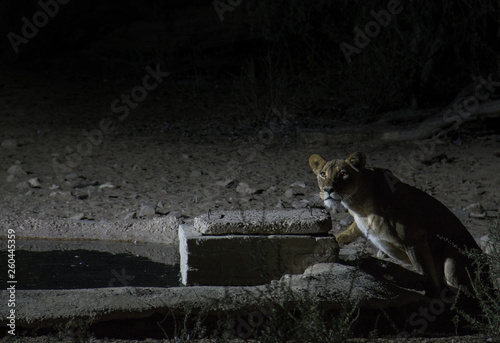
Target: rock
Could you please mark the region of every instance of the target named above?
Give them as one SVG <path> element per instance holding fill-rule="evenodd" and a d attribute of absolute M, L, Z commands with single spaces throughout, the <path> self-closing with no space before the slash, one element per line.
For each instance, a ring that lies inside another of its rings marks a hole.
<path fill-rule="evenodd" d="M 480 203 L 475 203 L 463 208 L 463 211 L 468 212 L 472 212 L 481 213 L 483 212 L 483 208 Z"/>
<path fill-rule="evenodd" d="M 292 187 L 297 187 L 306 188 L 306 186 L 305 182 L 301 181 L 297 181 L 293 183 L 289 186 Z"/>
<path fill-rule="evenodd" d="M 156 213 L 164 215 L 166 215 L 170 212 L 164 205 L 160 200 L 157 204 L 155 209 Z"/>
<path fill-rule="evenodd" d="M 487 254 L 494 254 L 496 250 L 497 251 L 498 251 L 498 247 L 494 246 L 494 244 L 495 242 L 490 239 L 489 235 L 485 235 L 480 238 L 480 246 L 483 251 Z"/>
<path fill-rule="evenodd" d="M 152 217 L 155 215 L 156 211 L 156 204 L 150 203 L 142 203 L 138 214 L 138 217 L 144 218 L 148 217 Z"/>
<path fill-rule="evenodd" d="M 2 140 L 1 147 L 4 148 L 8 149 L 17 147 L 17 143 L 16 140 L 12 139 L 7 139 L 3 141 Z"/>
<path fill-rule="evenodd" d="M 235 183 L 235 179 L 234 179 L 228 178 L 230 179 L 221 180 L 216 182 L 216 185 L 222 187 L 227 188 L 231 186 Z"/>
<path fill-rule="evenodd" d="M 15 175 L 11 174 L 9 174 L 6 178 L 6 182 L 10 183 L 14 181 L 15 181 L 16 177 Z"/>
<path fill-rule="evenodd" d="M 327 211 L 317 209 L 309 210 L 303 209 L 301 210 L 258 210 L 236 211 L 216 211 L 204 214 L 195 218 L 194 223 L 195 229 L 202 234 L 207 235 L 250 234 L 317 234 L 326 233 L 330 230 L 332 225 L 330 216 Z"/>
<path fill-rule="evenodd" d="M 302 273 L 308 267 L 319 262 L 335 262 L 338 258 L 339 248 L 335 238 L 330 236 L 320 237 L 301 235 L 241 235 L 205 236 L 196 231 L 193 226 L 184 224 L 179 226 L 179 242 L 181 261 L 181 271 L 182 283 L 186 285 L 198 284 L 203 285 L 259 285 L 278 278 L 287 273 Z"/>
<path fill-rule="evenodd" d="M 111 188 L 115 188 L 115 187 L 111 182 L 107 182 L 98 186 L 99 189 Z"/>
<path fill-rule="evenodd" d="M 125 215 L 124 218 L 125 220 L 129 220 L 137 217 L 137 213 L 134 211 L 135 212 L 130 212 Z"/>
<path fill-rule="evenodd" d="M 19 161 L 16 161 L 16 164 L 15 164 L 8 168 L 7 173 L 11 175 L 18 176 L 23 176 L 27 174 L 23 169 Z"/>
<path fill-rule="evenodd" d="M 68 218 L 71 220 L 81 220 L 85 218 L 85 216 L 83 212 L 79 212 L 81 213 L 77 213 L 70 217 Z"/>
<path fill-rule="evenodd" d="M 250 187 L 247 183 L 241 182 L 240 182 L 236 188 L 236 191 L 241 194 L 248 195 L 256 193 L 258 191 L 255 189 Z"/>
<path fill-rule="evenodd" d="M 70 181 L 74 180 L 78 178 L 78 175 L 75 173 L 70 173 L 65 176 L 65 180 Z"/>
<path fill-rule="evenodd" d="M 265 189 L 265 193 L 272 193 L 276 191 L 277 189 L 277 187 L 275 186 L 270 186 L 266 191 Z"/>
<path fill-rule="evenodd" d="M 285 193 L 285 197 L 290 198 L 292 198 L 295 194 L 295 192 L 293 188 L 290 188 L 286 190 Z"/>
<path fill-rule="evenodd" d="M 169 212 L 167 216 L 167 218 L 172 218 L 170 219 L 176 220 L 180 219 L 182 216 L 181 212 L 176 210 Z"/>
<path fill-rule="evenodd" d="M 28 180 L 28 183 L 31 188 L 41 188 L 41 184 L 38 178 L 34 177 L 36 178 L 32 178 Z"/>
<path fill-rule="evenodd" d="M 486 214 L 484 213 L 476 213 L 472 212 L 469 214 L 471 218 L 481 219 L 485 219 L 486 218 Z"/>
<path fill-rule="evenodd" d="M 276 284 L 282 284 L 296 292 L 307 292 L 311 295 L 323 297 L 329 299 L 355 299 L 362 302 L 364 308 L 374 308 L 390 306 L 401 307 L 408 303 L 423 302 L 426 298 L 422 294 L 404 288 L 416 289 L 415 284 L 421 283 L 423 279 L 419 274 L 412 272 L 400 266 L 383 261 L 379 263 L 375 258 L 366 261 L 362 260 L 357 263 L 362 265 L 359 269 L 356 265 L 346 265 L 338 263 L 319 263 L 307 268 L 302 275 L 286 275 L 281 280 L 272 282 Z"/>

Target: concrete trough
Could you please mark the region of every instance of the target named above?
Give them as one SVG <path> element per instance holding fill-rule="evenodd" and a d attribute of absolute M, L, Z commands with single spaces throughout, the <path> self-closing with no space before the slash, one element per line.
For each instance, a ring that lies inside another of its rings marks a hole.
<path fill-rule="evenodd" d="M 322 232 L 309 235 L 301 234 L 275 235 L 252 234 L 248 235 L 236 234 L 216 235 L 211 236 L 200 233 L 193 225 L 184 224 L 179 226 L 179 236 L 182 283 L 186 285 L 204 285 L 237 286 L 265 284 L 286 274 L 301 274 L 311 265 L 322 262 L 337 262 L 339 253 L 339 248 L 335 238 Z M 250 229 L 250 232 L 258 232 L 258 229 Z M 232 225 L 239 226 L 234 221 Z"/>
<path fill-rule="evenodd" d="M 309 234 L 325 234 L 332 229 L 332 223 L 330 215 L 327 211 L 318 209 L 301 209 L 297 210 L 262 210 L 240 211 L 218 211 L 210 212 L 195 218 L 194 222 L 194 226 L 197 231 L 204 235 L 252 234 L 259 235 L 269 235 L 273 234 L 286 235 Z"/>

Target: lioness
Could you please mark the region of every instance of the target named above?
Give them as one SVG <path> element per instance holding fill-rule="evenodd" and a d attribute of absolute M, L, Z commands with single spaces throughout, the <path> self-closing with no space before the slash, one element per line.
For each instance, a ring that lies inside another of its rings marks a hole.
<path fill-rule="evenodd" d="M 403 263 L 411 264 L 418 272 L 426 277 L 426 295 L 438 296 L 445 281 L 452 287 L 470 284 L 467 268 L 472 272 L 472 261 L 460 251 L 464 249 L 480 249 L 474 239 L 458 218 L 440 202 L 426 193 L 399 180 L 388 170 L 365 167 L 366 157 L 362 152 L 355 152 L 345 160 L 337 160 L 327 161 L 317 154 L 310 156 L 309 163 L 316 176 L 320 190 L 320 196 L 327 208 L 334 208 L 339 201 L 355 219 L 345 232 L 335 235 L 340 245 L 348 243 L 364 234 L 376 247 L 391 257 Z"/>

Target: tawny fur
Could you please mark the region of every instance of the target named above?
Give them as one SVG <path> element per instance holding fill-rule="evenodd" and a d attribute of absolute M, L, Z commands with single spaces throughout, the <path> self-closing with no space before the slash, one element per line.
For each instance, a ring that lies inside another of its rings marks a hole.
<path fill-rule="evenodd" d="M 327 161 L 319 155 L 312 155 L 308 161 L 317 178 L 321 197 L 327 207 L 331 208 L 340 202 L 354 218 L 354 222 L 343 232 L 335 236 L 341 246 L 363 235 L 369 239 L 381 251 L 404 264 L 409 264 L 426 277 L 426 294 L 437 296 L 445 284 L 454 287 L 470 284 L 467 270 L 472 271 L 472 261 L 463 254 L 463 250 L 480 249 L 472 236 L 458 218 L 444 205 L 426 193 L 399 180 L 388 170 L 365 167 L 366 158 L 363 153 L 355 152 L 345 160 Z"/>

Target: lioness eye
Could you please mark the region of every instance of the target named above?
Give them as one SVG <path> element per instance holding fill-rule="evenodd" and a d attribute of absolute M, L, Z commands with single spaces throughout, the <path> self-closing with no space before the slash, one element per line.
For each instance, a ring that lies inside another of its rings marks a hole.
<path fill-rule="evenodd" d="M 326 173 L 325 172 L 321 172 L 320 175 L 323 179 L 324 178 L 326 177 Z"/>
<path fill-rule="evenodd" d="M 341 171 L 340 174 L 341 177 L 345 178 L 349 175 L 344 171 Z"/>

